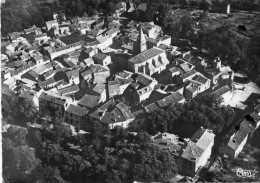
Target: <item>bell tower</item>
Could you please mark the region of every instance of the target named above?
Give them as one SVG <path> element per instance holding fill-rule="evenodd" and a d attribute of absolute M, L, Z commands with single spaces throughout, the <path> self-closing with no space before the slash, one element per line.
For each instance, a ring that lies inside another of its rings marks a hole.
<path fill-rule="evenodd" d="M 138 54 L 146 50 L 147 50 L 146 39 L 144 34 L 141 28 L 141 25 L 139 28 L 139 34 L 135 43 L 134 42 L 133 50 L 135 54 Z"/>

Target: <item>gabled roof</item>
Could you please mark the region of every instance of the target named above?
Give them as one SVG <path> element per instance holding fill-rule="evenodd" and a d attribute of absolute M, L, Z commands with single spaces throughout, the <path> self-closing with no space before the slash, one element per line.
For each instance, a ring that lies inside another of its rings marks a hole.
<path fill-rule="evenodd" d="M 202 155 L 204 151 L 204 150 L 195 143 L 193 141 L 189 141 L 181 156 L 186 159 L 193 161 L 198 161 L 199 159 Z"/>
<path fill-rule="evenodd" d="M 232 149 L 236 150 L 241 144 L 246 137 L 247 137 L 249 133 L 253 132 L 254 128 L 251 124 L 252 123 L 246 120 L 244 120 L 240 125 L 240 126 L 239 130 L 232 135 L 228 143 L 228 147 L 230 147 Z"/>
<path fill-rule="evenodd" d="M 180 76 L 182 79 L 185 79 L 191 76 L 196 74 L 197 72 L 194 70 L 191 71 Z"/>
<path fill-rule="evenodd" d="M 136 79 L 138 82 L 146 86 L 152 83 L 153 80 L 154 79 L 150 77 L 150 76 L 139 73 L 138 77 Z"/>
<path fill-rule="evenodd" d="M 73 104 L 70 104 L 65 111 L 68 113 L 69 113 L 73 114 L 77 116 L 81 116 L 81 117 L 86 115 L 89 111 L 87 108 L 78 106 Z"/>
<path fill-rule="evenodd" d="M 61 94 L 61 95 L 73 92 L 75 92 L 79 91 L 79 86 L 77 85 L 71 85 L 73 86 L 68 86 L 70 87 L 63 88 L 57 91 Z"/>
<path fill-rule="evenodd" d="M 157 103 L 159 107 L 163 107 L 168 106 L 168 105 L 177 103 L 184 99 L 184 98 L 179 92 L 175 92 L 171 94 L 172 95 L 167 96 L 164 98 L 158 101 L 157 102 Z"/>
<path fill-rule="evenodd" d="M 102 60 L 106 59 L 108 56 L 108 55 L 102 53 L 98 53 L 93 56 L 94 61 L 95 59 Z"/>
<path fill-rule="evenodd" d="M 197 145 L 204 150 L 206 150 L 209 146 L 214 140 L 215 135 L 211 130 L 205 129 L 201 127 L 202 128 L 199 128 L 191 138 L 191 142 L 192 140 Z"/>
<path fill-rule="evenodd" d="M 221 96 L 226 93 L 232 90 L 231 89 L 228 85 L 226 85 L 218 89 L 211 93 L 214 95 Z"/>
<path fill-rule="evenodd" d="M 144 62 L 154 57 L 163 53 L 164 53 L 164 50 L 162 50 L 158 48 L 154 47 L 139 54 L 130 59 L 129 62 L 133 63 L 134 64 L 139 64 Z"/>
<path fill-rule="evenodd" d="M 79 100 L 78 104 L 86 107 L 91 108 L 96 107 L 100 102 L 100 96 L 93 95 L 87 94 L 86 94 Z"/>
<path fill-rule="evenodd" d="M 208 80 L 209 82 L 209 79 L 200 75 L 196 75 L 195 78 L 191 78 L 194 80 L 200 83 L 205 84 Z"/>
<path fill-rule="evenodd" d="M 49 95 L 48 93 L 42 92 L 40 96 L 39 95 L 39 99 L 54 103 L 61 105 L 64 105 L 66 101 L 65 99 L 62 99 L 57 96 Z"/>

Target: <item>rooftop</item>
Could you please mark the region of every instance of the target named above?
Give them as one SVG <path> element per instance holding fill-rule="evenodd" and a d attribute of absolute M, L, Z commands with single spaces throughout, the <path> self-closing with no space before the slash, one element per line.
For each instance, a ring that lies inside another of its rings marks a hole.
<path fill-rule="evenodd" d="M 139 64 L 144 62 L 154 57 L 163 53 L 164 53 L 164 50 L 162 50 L 158 48 L 156 48 L 154 47 L 139 54 L 130 59 L 129 62 L 132 62 L 134 64 Z"/>
<path fill-rule="evenodd" d="M 214 95 L 220 96 L 226 93 L 231 91 L 231 88 L 227 85 L 224 86 L 218 89 L 211 93 Z"/>
<path fill-rule="evenodd" d="M 79 100 L 78 104 L 86 107 L 91 108 L 95 107 L 99 104 L 100 100 L 100 96 L 98 96 L 94 95 L 86 94 Z"/>
<path fill-rule="evenodd" d="M 50 102 L 55 103 L 60 105 L 64 105 L 66 101 L 65 99 L 61 99 L 59 96 L 49 95 L 48 93 L 42 92 L 40 96 L 39 95 L 39 99 Z"/>
<path fill-rule="evenodd" d="M 82 116 L 81 117 L 86 115 L 87 114 L 89 110 L 87 108 L 78 106 L 73 104 L 70 104 L 65 111 L 68 113 L 71 113 L 78 116 Z"/>

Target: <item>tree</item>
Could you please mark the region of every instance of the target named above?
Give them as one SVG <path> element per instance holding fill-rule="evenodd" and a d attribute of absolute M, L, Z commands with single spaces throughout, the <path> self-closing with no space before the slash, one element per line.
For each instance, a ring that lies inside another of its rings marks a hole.
<path fill-rule="evenodd" d="M 212 4 L 211 0 L 202 0 L 200 4 L 200 9 L 204 10 L 204 12 L 209 10 L 210 8 L 211 10 Z"/>

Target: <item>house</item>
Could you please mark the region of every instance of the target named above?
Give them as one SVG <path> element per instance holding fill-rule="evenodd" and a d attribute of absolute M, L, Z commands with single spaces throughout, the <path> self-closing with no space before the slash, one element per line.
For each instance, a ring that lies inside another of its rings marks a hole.
<path fill-rule="evenodd" d="M 107 66 L 103 66 L 99 64 L 94 64 L 96 65 L 92 65 L 90 66 L 93 73 L 93 77 L 94 79 L 93 83 L 95 84 L 96 83 L 106 83 L 106 79 L 110 76 L 110 70 Z"/>
<path fill-rule="evenodd" d="M 23 41 L 27 41 L 26 40 L 23 36 L 22 38 L 21 35 L 23 33 L 17 32 L 12 32 L 14 33 L 9 33 L 8 35 L 10 42 L 15 43 Z"/>
<path fill-rule="evenodd" d="M 100 97 L 100 102 L 105 102 L 107 97 L 106 94 L 106 85 L 102 83 L 96 83 L 98 84 L 94 84 L 90 86 L 87 92 L 88 94 L 95 95 Z"/>
<path fill-rule="evenodd" d="M 189 140 L 188 138 L 184 139 L 181 138 L 176 135 L 167 133 L 159 133 L 151 137 L 154 145 L 165 151 L 170 152 L 175 158 L 176 163 L 180 174 L 192 177 L 204 166 L 205 166 L 207 162 L 211 155 L 213 144 L 214 146 L 214 140 L 215 134 L 211 130 L 205 129 L 202 127 L 197 130 L 193 136 Z"/>
<path fill-rule="evenodd" d="M 147 37 L 152 38 L 156 38 L 156 37 L 161 30 L 161 27 L 153 24 L 154 23 L 150 23 L 146 22 L 144 23 L 143 23 L 140 25 L 143 32 L 143 33 L 147 35 Z"/>
<path fill-rule="evenodd" d="M 211 155 L 213 144 L 214 146 L 214 139 L 215 135 L 211 130 L 205 129 L 201 127 L 201 128 L 196 131 L 194 135 L 193 135 L 185 148 L 182 148 L 182 152 L 179 155 L 179 157 L 177 161 L 178 168 L 180 173 L 192 177 L 196 174 L 201 167 L 205 166 L 207 162 Z"/>
<path fill-rule="evenodd" d="M 40 44 L 45 43 L 50 39 L 49 35 L 48 37 L 46 33 L 42 33 L 44 34 L 38 34 L 34 36 L 34 40 L 37 42 L 42 43 Z"/>
<path fill-rule="evenodd" d="M 57 20 L 50 20 L 52 21 L 48 21 L 44 22 L 46 23 L 47 30 L 51 30 L 49 29 L 53 28 L 58 30 L 59 25 Z"/>
<path fill-rule="evenodd" d="M 160 72 L 166 69 L 166 67 L 169 63 L 169 61 L 166 56 L 165 51 L 162 50 L 154 47 L 139 54 L 130 59 L 129 59 L 128 63 L 130 71 L 133 71 L 134 73 L 138 73 L 138 72 L 146 74 L 150 76 L 155 73 L 159 73 L 160 75 Z"/>
<path fill-rule="evenodd" d="M 119 95 L 120 93 L 120 84 L 118 80 L 117 79 L 113 81 L 108 81 L 108 85 L 107 83 L 108 89 L 108 94 L 109 96 L 107 97 L 112 98 L 114 96 Z"/>
<path fill-rule="evenodd" d="M 82 78 L 87 81 L 90 81 L 92 79 L 92 75 L 93 71 L 90 69 L 88 69 L 84 71 L 81 73 Z"/>
<path fill-rule="evenodd" d="M 106 36 L 101 35 L 99 36 L 96 37 L 96 38 L 98 45 L 97 43 L 96 47 L 103 52 L 104 51 L 110 46 L 113 44 L 113 36 L 111 35 L 104 35 Z"/>
<path fill-rule="evenodd" d="M 116 78 L 128 79 L 131 78 L 131 77 L 133 73 L 125 70 L 122 71 L 116 74 Z"/>
<path fill-rule="evenodd" d="M 72 84 L 78 85 L 80 81 L 79 78 L 79 70 L 77 69 L 74 69 L 70 70 L 65 72 L 65 73 L 67 76 L 69 80 L 69 83 Z"/>
<path fill-rule="evenodd" d="M 72 52 L 76 50 L 81 48 L 81 42 L 75 42 L 77 43 L 73 43 L 65 46 L 58 47 L 60 48 L 55 48 L 50 46 L 44 47 L 44 51 L 48 57 L 52 60 L 55 58 L 68 53 L 71 52 Z"/>
<path fill-rule="evenodd" d="M 58 112 L 60 116 L 63 116 L 64 114 L 65 105 L 70 102 L 71 102 L 71 98 L 63 97 L 61 97 L 57 95 L 49 93 L 43 92 L 42 91 L 38 98 L 39 102 L 39 111 L 42 115 L 43 114 L 48 111 L 51 113 L 56 112 Z"/>
<path fill-rule="evenodd" d="M 190 99 L 194 98 L 197 94 L 201 93 L 210 88 L 210 80 L 202 75 L 203 74 L 197 73 L 196 75 L 189 80 L 188 81 L 189 84 L 187 85 L 184 93 L 186 98 L 190 98 Z"/>
<path fill-rule="evenodd" d="M 212 92 L 212 95 L 216 95 L 217 97 L 221 97 L 223 100 L 222 104 L 231 100 L 233 92 L 231 87 L 229 85 L 225 85 L 221 87 L 220 88 L 215 90 L 215 91 Z"/>
<path fill-rule="evenodd" d="M 127 128 L 129 125 L 135 118 L 131 112 L 128 106 L 122 102 L 121 102 L 113 106 L 111 105 L 104 113 L 102 118 L 101 119 L 101 123 L 108 126 L 111 130 L 112 129 L 116 126 L 121 126 L 125 128 Z"/>
<path fill-rule="evenodd" d="M 89 66 L 94 65 L 94 60 L 91 58 L 86 58 L 88 59 L 84 59 L 84 64 L 89 67 Z"/>
<path fill-rule="evenodd" d="M 162 108 L 167 106 L 172 105 L 176 103 L 182 103 L 186 100 L 185 99 L 177 90 L 177 92 L 173 92 L 173 93 L 156 102 L 159 107 Z"/>
<path fill-rule="evenodd" d="M 79 106 L 86 107 L 89 109 L 91 109 L 95 107 L 102 102 L 101 100 L 101 96 L 89 94 L 85 94 L 79 101 L 78 104 Z"/>
<path fill-rule="evenodd" d="M 87 108 L 78 106 L 79 105 L 69 104 L 66 108 L 64 114 L 64 118 L 65 122 L 66 122 L 76 127 L 83 128 L 85 128 L 87 126 L 86 121 L 87 117 L 87 113 L 90 111 Z"/>
<path fill-rule="evenodd" d="M 57 81 L 53 78 L 50 78 L 44 81 L 39 81 L 38 83 L 39 87 L 45 90 L 48 90 L 57 86 L 61 81 L 62 80 Z"/>
<path fill-rule="evenodd" d="M 134 96 L 134 101 L 139 102 L 139 103 L 149 98 L 151 93 L 152 93 L 153 90 L 149 84 L 148 86 L 146 86 L 142 88 L 135 91 Z"/>
<path fill-rule="evenodd" d="M 245 119 L 242 123 L 237 125 L 235 132 L 230 136 L 228 143 L 220 148 L 220 153 L 226 154 L 227 155 L 232 158 L 236 158 L 243 149 L 244 145 L 247 143 L 248 137 L 252 134 L 255 129 L 256 128 L 252 125 L 251 121 L 249 121 Z"/>
<path fill-rule="evenodd" d="M 165 45 L 172 46 L 170 45 L 171 43 L 171 37 L 167 35 L 165 35 L 157 39 L 148 37 L 147 40 L 147 49 L 149 49 L 155 47 L 159 47 L 161 45 Z"/>
<path fill-rule="evenodd" d="M 24 29 L 24 34 L 27 34 L 34 33 L 35 35 L 42 34 L 41 28 L 39 28 L 34 25 L 30 28 L 26 29 Z"/>
<path fill-rule="evenodd" d="M 76 93 L 78 90 L 79 92 L 79 86 L 77 85 L 73 85 L 71 86 L 57 90 L 57 93 L 61 95 L 70 95 Z"/>
<path fill-rule="evenodd" d="M 98 64 L 105 66 L 111 63 L 111 56 L 101 53 L 98 53 L 96 54 L 92 57 L 94 61 Z"/>
<path fill-rule="evenodd" d="M 88 48 L 84 51 L 89 58 L 91 58 L 96 54 L 98 53 L 98 50 L 91 47 Z"/>

